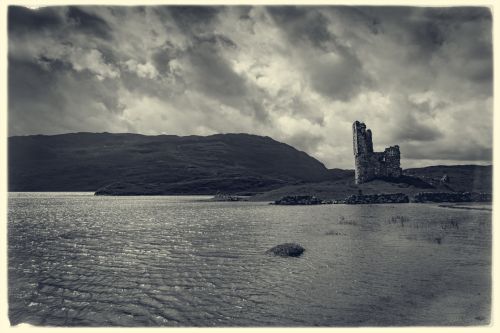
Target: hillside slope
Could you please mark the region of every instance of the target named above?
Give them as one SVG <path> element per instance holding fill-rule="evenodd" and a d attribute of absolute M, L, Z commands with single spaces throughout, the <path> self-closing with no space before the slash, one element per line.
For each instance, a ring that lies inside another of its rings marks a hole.
<path fill-rule="evenodd" d="M 104 186 L 110 191 L 150 194 L 210 194 L 219 191 L 233 193 L 262 191 L 288 184 L 321 181 L 331 179 L 332 173 L 320 162 L 306 154 L 290 146 L 267 137 L 244 134 L 220 134 L 208 136 L 188 136 L 182 137 L 169 135 L 149 136 L 133 134 L 85 133 L 74 133 L 48 136 L 42 135 L 10 137 L 8 141 L 9 191 L 95 191 Z"/>
<path fill-rule="evenodd" d="M 256 201 L 275 201 L 285 196 L 304 195 L 313 195 L 324 200 L 341 200 L 352 194 L 356 194 L 360 191 L 364 194 L 397 193 L 402 193 L 412 196 L 420 192 L 473 192 L 492 193 L 492 166 L 466 165 L 456 165 L 454 166 L 435 166 L 420 168 L 415 168 L 404 170 L 405 177 L 390 181 L 377 179 L 357 186 L 354 182 L 354 173 L 345 170 L 345 177 L 338 178 L 323 182 L 288 185 L 254 196 L 251 200 Z M 448 183 L 439 182 L 443 175 L 447 175 L 449 179 Z"/>
<path fill-rule="evenodd" d="M 404 170 L 405 174 L 420 178 L 420 179 L 434 185 L 443 175 L 448 175 L 449 181 L 446 185 L 451 191 L 475 191 L 479 192 L 492 193 L 492 179 L 493 169 L 491 165 L 484 166 L 478 165 L 459 165 L 449 166 L 439 165 L 420 168 L 413 168 Z"/>

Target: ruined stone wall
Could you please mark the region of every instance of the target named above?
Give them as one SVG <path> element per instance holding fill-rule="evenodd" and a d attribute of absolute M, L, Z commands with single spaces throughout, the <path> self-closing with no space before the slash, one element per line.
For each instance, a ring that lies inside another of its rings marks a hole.
<path fill-rule="evenodd" d="M 384 152 L 374 152 L 373 150 L 372 133 L 370 129 L 366 129 L 366 124 L 355 121 L 353 125 L 353 147 L 355 159 L 355 183 L 360 184 L 377 178 L 388 177 L 397 177 L 401 176 L 402 172 L 400 165 L 400 153 L 399 146 L 392 146 L 385 149 Z"/>

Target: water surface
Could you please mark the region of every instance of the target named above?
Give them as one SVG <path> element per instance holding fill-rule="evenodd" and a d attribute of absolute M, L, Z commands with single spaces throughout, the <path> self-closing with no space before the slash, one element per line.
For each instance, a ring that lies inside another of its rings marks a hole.
<path fill-rule="evenodd" d="M 491 211 L 455 209 L 429 204 L 369 205 L 276 206 L 252 202 L 209 202 L 203 197 L 95 197 L 88 193 L 10 193 L 8 222 L 9 316 L 12 324 L 24 322 L 38 325 L 81 326 L 303 326 L 478 325 L 489 323 L 491 296 Z M 270 247 L 285 242 L 298 242 L 307 249 L 300 258 L 281 258 L 264 254 Z"/>

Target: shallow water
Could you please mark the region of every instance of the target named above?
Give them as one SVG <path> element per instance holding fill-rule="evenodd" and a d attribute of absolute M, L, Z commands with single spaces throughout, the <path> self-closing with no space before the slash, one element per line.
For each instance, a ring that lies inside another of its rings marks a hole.
<path fill-rule="evenodd" d="M 490 318 L 491 268 L 491 211 L 452 209 L 430 204 L 368 205 L 277 206 L 252 202 L 209 202 L 200 197 L 95 197 L 88 193 L 10 193 L 8 223 L 9 315 L 12 325 L 23 322 L 40 325 L 75 326 L 304 326 L 479 325 L 488 323 Z M 300 258 L 273 257 L 264 252 L 271 247 L 284 242 L 297 242 L 307 249 Z"/>

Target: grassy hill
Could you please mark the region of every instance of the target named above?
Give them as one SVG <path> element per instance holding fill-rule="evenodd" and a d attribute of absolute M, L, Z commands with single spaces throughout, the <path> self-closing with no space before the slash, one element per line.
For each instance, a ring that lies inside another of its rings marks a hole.
<path fill-rule="evenodd" d="M 474 191 L 492 193 L 492 166 L 468 165 L 463 165 L 447 166 L 439 165 L 420 168 L 405 169 L 405 174 L 417 177 L 433 185 L 439 184 L 438 180 L 445 174 L 449 177 L 449 183 L 446 184 L 448 188 L 453 191 Z"/>
<path fill-rule="evenodd" d="M 47 136 L 41 135 L 10 137 L 8 141 L 9 191 L 95 191 L 105 186 L 110 191 L 137 193 L 148 192 L 152 194 L 207 194 L 219 191 L 232 193 L 262 191 L 293 183 L 322 181 L 330 178 L 332 174 L 322 163 L 290 146 L 267 137 L 244 134 L 220 134 L 208 136 L 187 136 L 183 137 L 169 135 L 149 136 L 134 134 L 84 133 L 67 134 Z"/>
<path fill-rule="evenodd" d="M 354 172 L 343 178 L 330 181 L 303 184 L 289 185 L 254 196 L 251 200 L 258 201 L 273 201 L 288 195 L 314 195 L 324 200 L 340 200 L 352 194 L 358 194 L 360 190 L 364 194 L 395 193 L 402 193 L 412 196 L 420 192 L 473 192 L 492 193 L 492 166 L 464 165 L 458 165 L 454 166 L 435 166 L 420 168 L 416 168 L 404 170 L 405 176 L 398 180 L 374 180 L 357 186 L 354 182 Z M 444 184 L 439 180 L 446 174 L 449 178 L 449 182 Z"/>

